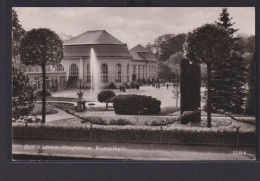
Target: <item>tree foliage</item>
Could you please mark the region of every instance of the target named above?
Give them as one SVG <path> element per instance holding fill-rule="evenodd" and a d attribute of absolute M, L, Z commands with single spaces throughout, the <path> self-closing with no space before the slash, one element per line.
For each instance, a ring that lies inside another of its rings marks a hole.
<path fill-rule="evenodd" d="M 18 117 L 27 115 L 32 111 L 33 107 L 33 102 L 34 98 L 33 91 L 33 87 L 29 84 L 29 80 L 27 76 L 19 70 L 13 66 L 12 69 L 12 82 L 13 86 L 12 105 L 13 117 L 18 118 Z"/>
<path fill-rule="evenodd" d="M 219 21 L 215 23 L 218 25 L 222 27 L 223 27 L 229 31 L 230 35 L 233 35 L 236 31 L 237 33 L 238 29 L 235 29 L 231 27 L 236 23 L 232 23 L 231 20 L 234 18 L 230 17 L 229 18 L 229 14 L 227 8 L 223 8 L 219 18 Z"/>
<path fill-rule="evenodd" d="M 149 43 L 146 45 L 146 49 L 147 48 L 154 53 L 156 57 L 159 61 L 163 62 L 169 59 L 170 57 L 171 56 L 178 52 L 183 52 L 183 46 L 185 41 L 186 35 L 184 34 L 180 34 L 176 35 L 172 34 L 164 34 L 166 35 L 162 35 L 157 38 L 156 39 L 153 44 Z"/>
<path fill-rule="evenodd" d="M 46 65 L 55 65 L 59 63 L 63 58 L 63 47 L 62 42 L 57 34 L 50 30 L 45 28 L 41 28 L 39 29 L 33 29 L 25 34 L 25 35 L 21 41 L 20 51 L 21 57 L 21 61 L 26 65 L 40 65 L 42 70 L 42 80 L 43 78 L 42 85 L 43 92 L 42 101 L 42 122 L 45 123 L 45 111 L 46 87 Z"/>
<path fill-rule="evenodd" d="M 250 61 L 249 68 L 250 71 L 248 73 L 248 91 L 246 107 L 246 111 L 245 109 L 246 114 L 251 115 L 255 115 L 256 111 L 255 103 L 256 95 L 255 79 L 256 73 L 255 60 L 255 56 L 254 53 Z"/>
<path fill-rule="evenodd" d="M 19 21 L 18 16 L 15 10 L 13 8 L 12 10 L 12 54 L 13 58 L 17 61 L 19 59 L 20 51 L 19 53 L 20 42 L 25 33 L 25 31 Z"/>
<path fill-rule="evenodd" d="M 165 63 L 159 63 L 158 66 L 158 77 L 159 79 L 163 79 L 167 81 L 172 81 L 174 77 L 174 72 L 172 68 L 168 65 Z"/>
<path fill-rule="evenodd" d="M 59 63 L 63 58 L 63 47 L 62 42 L 57 34 L 52 31 L 48 29 L 42 28 L 38 29 L 32 29 L 31 31 L 27 32 L 23 39 L 22 38 L 20 49 L 21 58 L 22 62 L 26 65 L 55 65 Z"/>
<path fill-rule="evenodd" d="M 228 58 L 230 55 L 232 41 L 231 40 L 228 32 L 223 28 L 219 26 L 212 24 L 207 24 L 205 25 L 200 27 L 196 29 L 192 32 L 188 34 L 186 43 L 185 48 L 186 55 L 191 61 L 200 62 L 204 62 L 207 64 L 213 64 L 223 60 L 223 58 Z"/>
<path fill-rule="evenodd" d="M 106 104 L 106 108 L 107 110 L 108 103 L 112 101 L 110 100 L 115 96 L 116 96 L 114 92 L 112 91 L 108 91 L 110 90 L 106 91 L 101 91 L 98 95 L 98 101 L 103 103 L 104 101 Z"/>
<path fill-rule="evenodd" d="M 188 34 L 186 43 L 185 48 L 186 55 L 188 59 L 192 62 L 196 64 L 196 63 L 203 62 L 207 64 L 207 89 L 208 87 L 207 94 L 207 113 L 208 127 L 211 127 L 211 90 L 212 92 L 211 85 L 211 73 L 212 69 L 211 67 L 220 62 L 224 59 L 226 59 L 230 56 L 232 45 L 232 41 L 229 32 L 224 28 L 217 25 L 211 24 L 207 24 L 196 29 L 192 32 Z"/>
<path fill-rule="evenodd" d="M 229 112 L 242 113 L 245 102 L 244 100 L 246 93 L 245 87 L 246 79 L 246 62 L 243 56 L 242 56 L 245 52 L 245 47 L 240 38 L 234 38 L 233 35 L 237 30 L 232 28 L 234 23 L 230 23 L 232 18 L 229 18 L 229 13 L 227 12 L 227 8 L 223 8 L 219 18 L 220 22 L 217 22 L 218 25 L 224 28 L 228 31 L 231 40 L 231 44 L 232 52 L 229 57 L 223 57 L 221 61 L 213 66 L 212 83 L 212 106 L 214 110 L 220 109 Z"/>

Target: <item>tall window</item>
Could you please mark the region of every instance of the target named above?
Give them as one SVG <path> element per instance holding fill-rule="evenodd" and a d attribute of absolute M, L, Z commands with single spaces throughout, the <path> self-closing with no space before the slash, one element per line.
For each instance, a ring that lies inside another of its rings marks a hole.
<path fill-rule="evenodd" d="M 91 82 L 91 77 L 90 64 L 88 62 L 87 67 L 87 76 L 86 80 L 87 82 Z"/>
<path fill-rule="evenodd" d="M 133 68 L 133 73 L 136 74 L 136 65 L 134 65 Z"/>
<path fill-rule="evenodd" d="M 116 76 L 115 81 L 116 82 L 121 82 L 121 66 L 122 65 L 118 64 L 116 66 L 115 78 Z"/>
<path fill-rule="evenodd" d="M 143 67 L 142 74 L 143 72 L 142 78 L 145 78 L 145 65 L 143 65 Z"/>
<path fill-rule="evenodd" d="M 56 73 L 58 71 L 64 71 L 64 68 L 62 64 L 58 64 L 55 68 Z"/>
<path fill-rule="evenodd" d="M 108 82 L 108 68 L 107 64 L 102 64 L 101 67 L 101 81 L 104 82 Z"/>
<path fill-rule="evenodd" d="M 69 69 L 69 75 L 72 76 L 78 76 L 79 74 L 78 66 L 75 64 L 71 64 L 70 68 Z"/>
<path fill-rule="evenodd" d="M 130 65 L 128 63 L 127 68 L 127 72 L 126 70 L 127 74 L 127 82 L 130 82 Z"/>
<path fill-rule="evenodd" d="M 151 78 L 151 66 L 149 64 L 149 78 Z"/>
<path fill-rule="evenodd" d="M 138 74 L 137 78 L 140 79 L 141 69 L 141 65 L 139 65 L 138 68 Z"/>

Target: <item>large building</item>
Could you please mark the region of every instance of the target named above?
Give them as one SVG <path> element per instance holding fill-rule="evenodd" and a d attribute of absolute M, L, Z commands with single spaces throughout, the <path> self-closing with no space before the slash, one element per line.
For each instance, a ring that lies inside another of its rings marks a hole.
<path fill-rule="evenodd" d="M 69 40 L 64 43 L 64 59 L 59 64 L 54 67 L 50 66 L 47 72 L 47 79 L 48 87 L 58 90 L 67 87 L 77 87 L 79 82 L 83 82 L 83 87 L 90 87 L 92 76 L 90 65 L 90 52 L 92 47 L 94 49 L 97 59 L 97 64 L 100 74 L 100 81 L 101 87 L 106 87 L 112 82 L 117 86 L 118 86 L 124 83 L 129 83 L 132 81 L 153 79 L 157 79 L 157 60 L 152 52 L 140 45 L 138 45 L 130 50 L 125 43 L 123 43 L 104 30 L 97 30 L 95 31 L 88 31 Z M 40 88 L 41 77 L 40 73 L 41 71 L 39 67 L 37 71 L 29 71 L 27 66 L 25 71 L 29 76 L 31 81 L 34 81 L 34 84 L 37 84 L 37 88 Z"/>

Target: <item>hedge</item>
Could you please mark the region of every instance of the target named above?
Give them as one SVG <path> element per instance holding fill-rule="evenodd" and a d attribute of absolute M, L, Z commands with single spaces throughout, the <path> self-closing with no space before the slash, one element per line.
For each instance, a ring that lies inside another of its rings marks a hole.
<path fill-rule="evenodd" d="M 191 130 L 173 129 L 173 130 L 166 127 L 158 126 L 150 128 L 146 126 L 142 127 L 128 126 L 104 126 L 98 125 L 84 124 L 79 127 L 64 127 L 55 125 L 51 125 L 36 123 L 27 124 L 19 123 L 15 123 L 13 126 L 13 138 L 38 139 L 49 139 L 72 140 L 104 141 L 119 142 L 146 143 L 182 144 L 219 145 L 237 145 L 237 139 L 240 145 L 255 145 L 256 138 L 255 136 L 255 132 L 240 132 L 239 134 L 235 130 L 229 131 L 215 131 L 210 129 L 206 129 L 201 131 Z"/>
<path fill-rule="evenodd" d="M 160 111 L 160 109 L 161 101 L 158 100 L 149 96 L 139 95 L 131 94 L 129 95 L 119 95 L 112 98 L 112 100 L 114 108 L 116 114 L 138 115 L 154 114 L 158 114 Z"/>

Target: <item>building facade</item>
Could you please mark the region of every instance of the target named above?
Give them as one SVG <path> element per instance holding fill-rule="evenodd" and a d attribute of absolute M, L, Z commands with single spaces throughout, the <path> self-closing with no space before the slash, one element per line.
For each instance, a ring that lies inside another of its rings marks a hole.
<path fill-rule="evenodd" d="M 93 49 L 95 53 L 97 62 L 97 69 L 100 79 L 100 87 L 105 89 L 112 81 L 117 87 L 122 84 L 140 80 L 152 80 L 157 78 L 157 61 L 153 53 L 148 50 L 141 45 L 138 45 L 130 50 L 125 43 L 123 43 L 104 30 L 98 30 L 94 31 L 88 31 L 65 42 L 64 43 L 64 57 L 60 64 L 53 66 L 49 65 L 47 68 L 47 89 L 54 90 L 62 90 L 60 89 L 79 87 L 79 81 L 84 88 L 89 88 L 92 80 L 92 75 L 90 63 L 91 53 L 91 49 Z M 37 89 L 41 88 L 41 70 L 39 66 L 28 66 L 24 67 L 24 71 L 29 77 L 31 82 L 35 87 Z"/>

